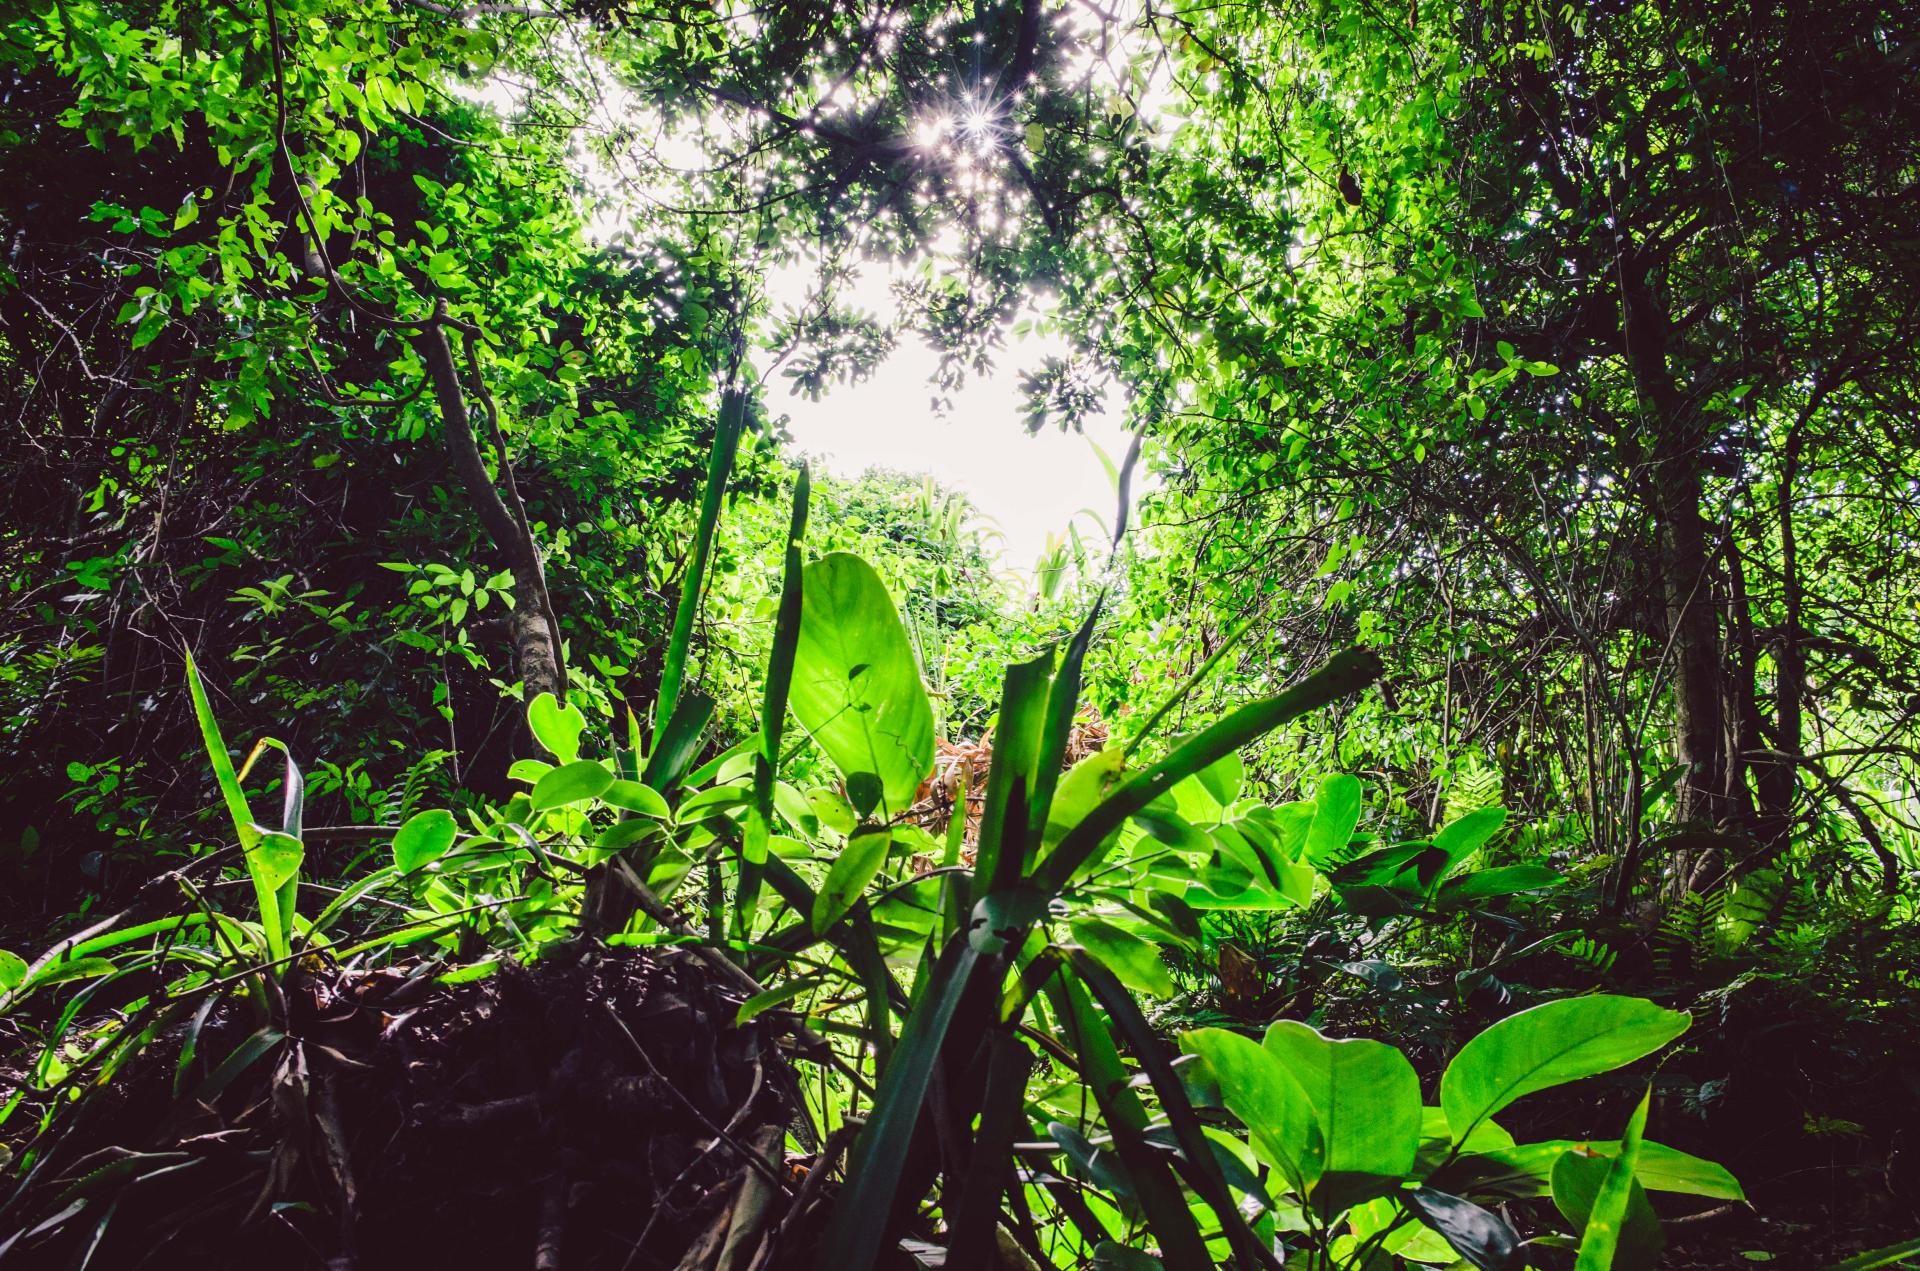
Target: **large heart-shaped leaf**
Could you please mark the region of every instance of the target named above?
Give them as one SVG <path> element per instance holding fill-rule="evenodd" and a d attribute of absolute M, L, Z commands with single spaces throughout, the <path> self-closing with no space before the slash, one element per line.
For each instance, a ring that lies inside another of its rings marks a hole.
<path fill-rule="evenodd" d="M 1690 1017 L 1640 998 L 1598 995 L 1548 1002 L 1502 1020 L 1468 1042 L 1452 1060 L 1441 1079 L 1440 1098 L 1456 1141 L 1465 1136 L 1481 1121 L 1526 1094 L 1621 1067 L 1661 1047 L 1683 1033 L 1690 1024 Z"/>
<path fill-rule="evenodd" d="M 562 706 L 553 693 L 542 693 L 529 704 L 527 711 L 529 728 L 535 739 L 563 765 L 574 762 L 579 756 L 581 738 L 586 728 L 585 715 L 572 704 Z"/>
<path fill-rule="evenodd" d="M 1328 1039 L 1302 1022 L 1285 1020 L 1275 1023 L 1266 1034 L 1263 1047 L 1282 1062 L 1307 1095 L 1324 1135 L 1325 1157 L 1321 1192 L 1337 1184 L 1335 1209 L 1391 1191 L 1412 1170 L 1419 1144 L 1422 1108 L 1418 1076 L 1402 1052 L 1378 1041 Z"/>
<path fill-rule="evenodd" d="M 933 717 L 909 642 L 885 586 L 870 566 L 850 553 L 832 553 L 809 565 L 804 572 L 802 612 L 788 702 L 794 715 L 846 778 L 867 773 L 878 779 L 884 820 L 908 808 L 933 763 Z"/>

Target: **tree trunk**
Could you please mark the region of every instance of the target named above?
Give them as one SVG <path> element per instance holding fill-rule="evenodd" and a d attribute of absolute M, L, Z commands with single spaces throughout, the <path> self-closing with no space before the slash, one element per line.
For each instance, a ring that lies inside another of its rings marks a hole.
<path fill-rule="evenodd" d="M 443 326 L 437 320 L 422 327 L 414 342 L 427 366 L 441 414 L 449 458 L 487 534 L 504 557 L 514 580 L 514 605 L 508 621 L 518 672 L 528 702 L 545 692 L 564 697 L 565 679 L 559 635 L 547 593 L 540 555 L 522 516 L 511 513 L 486 469 L 468 414 L 467 404 Z M 503 478 L 510 481 L 502 454 Z"/>
<path fill-rule="evenodd" d="M 1682 771 L 1675 789 L 1677 820 L 1719 826 L 1736 820 L 1737 762 L 1727 739 L 1723 666 L 1704 519 L 1702 451 L 1707 440 L 1696 413 L 1677 390 L 1668 358 L 1668 317 L 1653 293 L 1647 263 L 1629 251 L 1622 263 L 1623 332 L 1630 367 L 1642 406 L 1653 424 L 1653 481 L 1662 592 L 1673 676 L 1672 705 L 1673 756 Z"/>

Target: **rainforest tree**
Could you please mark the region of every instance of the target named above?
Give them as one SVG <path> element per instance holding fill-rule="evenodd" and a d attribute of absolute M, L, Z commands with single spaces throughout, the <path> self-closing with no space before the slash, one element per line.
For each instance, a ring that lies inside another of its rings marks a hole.
<path fill-rule="evenodd" d="M 0 1252 L 62 1264 L 804 1267 L 1653 1267 L 1768 1259 L 1898 1266 L 1919 1223 L 1910 1158 L 1920 720 L 1915 340 L 1920 333 L 1920 30 L 1909 7 L 1880 3 L 1339 4 L 444 4 L 434 0 L 28 0 L 0 15 L 0 761 L 0 1038 Z M 939 353 L 934 398 L 999 368 L 1026 324 L 1069 345 L 1025 375 L 1022 418 L 964 421 L 979 432 L 1076 428 L 1113 388 L 1134 432 L 1099 539 L 1075 531 L 1027 578 L 1011 575 L 965 498 L 930 480 L 810 469 L 787 437 L 782 392 L 824 397 L 914 339 Z M 897 320 L 857 308 L 862 270 L 892 279 Z"/>

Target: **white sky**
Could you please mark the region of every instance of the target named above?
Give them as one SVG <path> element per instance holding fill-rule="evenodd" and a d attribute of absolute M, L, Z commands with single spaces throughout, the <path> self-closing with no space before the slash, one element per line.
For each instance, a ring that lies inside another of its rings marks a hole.
<path fill-rule="evenodd" d="M 1117 465 L 1128 446 L 1118 391 L 1109 387 L 1103 412 L 1086 420 L 1083 433 L 1064 433 L 1051 424 L 1036 436 L 1027 434 L 1018 387 L 1022 374 L 1068 348 L 1059 335 L 1010 333 L 989 375 L 972 377 L 951 399 L 951 410 L 937 414 L 931 406 L 938 356 L 914 335 L 904 334 L 888 359 L 866 381 L 831 384 L 818 402 L 788 393 L 786 377 L 774 375 L 767 386 L 767 405 L 774 415 L 785 413 L 795 448 L 837 475 L 852 478 L 873 467 L 926 475 L 970 498 L 990 529 L 1000 532 L 1004 567 L 1028 575 L 1052 536 L 1062 536 L 1077 517 L 1081 536 L 1097 543 L 1111 530 L 1117 498 L 1093 442 Z M 849 298 L 859 307 L 885 315 L 892 309 L 884 269 L 869 267 Z M 808 275 L 798 267 L 769 280 L 776 308 L 802 300 Z"/>

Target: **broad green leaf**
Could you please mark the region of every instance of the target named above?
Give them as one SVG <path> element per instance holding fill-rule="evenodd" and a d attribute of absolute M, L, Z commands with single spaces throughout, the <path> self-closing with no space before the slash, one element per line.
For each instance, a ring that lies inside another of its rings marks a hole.
<path fill-rule="evenodd" d="M 1237 753 L 1230 753 L 1201 770 L 1195 778 L 1218 805 L 1223 809 L 1231 806 L 1238 797 L 1245 780 L 1245 764 Z"/>
<path fill-rule="evenodd" d="M 457 833 L 457 825 L 452 813 L 442 808 L 419 812 L 405 822 L 396 833 L 393 845 L 394 867 L 402 873 L 410 873 L 441 857 L 451 848 Z"/>
<path fill-rule="evenodd" d="M 822 786 L 808 791 L 805 797 L 807 805 L 822 826 L 842 834 L 851 834 L 858 825 L 858 817 L 847 800 L 837 792 Z"/>
<path fill-rule="evenodd" d="M 623 850 L 635 844 L 667 833 L 666 829 L 652 818 L 634 818 L 617 822 L 600 833 L 594 840 L 594 847 L 603 851 L 616 851 Z"/>
<path fill-rule="evenodd" d="M 1469 855 L 1483 846 L 1506 821 L 1508 814 L 1504 807 L 1492 807 L 1477 810 L 1463 815 L 1440 829 L 1433 837 L 1433 845 L 1447 854 L 1447 865 L 1442 872 L 1443 876 L 1458 867 Z"/>
<path fill-rule="evenodd" d="M 844 776 L 869 772 L 879 779 L 882 803 L 888 816 L 905 811 L 933 764 L 933 727 L 931 710 L 910 645 L 885 586 L 870 566 L 850 553 L 830 553 L 804 570 L 802 609 L 788 701 L 794 715 Z"/>
<path fill-rule="evenodd" d="M 1098 918 L 1089 917 L 1075 920 L 1071 925 L 1074 940 L 1094 954 L 1129 988 L 1162 999 L 1175 997 L 1177 990 L 1157 946 L 1126 930 Z"/>
<path fill-rule="evenodd" d="M 1733 1174 L 1723 1166 L 1660 1143 L 1642 1140 L 1634 1176 L 1647 1189 L 1742 1202 L 1746 1200 L 1743 1189 Z M 1590 1151 L 1608 1153 L 1618 1149 L 1618 1144 L 1586 1144 Z"/>
<path fill-rule="evenodd" d="M 507 775 L 510 780 L 523 781 L 530 783 L 537 782 L 540 777 L 553 770 L 555 765 L 543 760 L 531 759 L 521 759 L 513 762 L 509 767 Z"/>
<path fill-rule="evenodd" d="M 640 782 L 624 779 L 616 779 L 598 796 L 610 806 L 660 820 L 670 820 L 672 812 L 665 798 L 658 792 Z"/>
<path fill-rule="evenodd" d="M 1448 1065 L 1440 1085 L 1441 1102 L 1456 1140 L 1470 1133 L 1478 1123 L 1526 1094 L 1621 1067 L 1661 1047 L 1685 1032 L 1691 1018 L 1641 998 L 1595 995 L 1545 1003 L 1499 1021 L 1467 1043 Z"/>
<path fill-rule="evenodd" d="M 10 951 L 0 950 L 0 990 L 11 990 L 19 985 L 26 976 L 29 966 L 26 961 Z"/>
<path fill-rule="evenodd" d="M 1183 1034 L 1182 1047 L 1201 1056 L 1217 1080 L 1224 1105 L 1247 1125 L 1252 1145 L 1263 1160 L 1279 1172 L 1291 1190 L 1305 1196 L 1324 1172 L 1326 1149 L 1323 1133 L 1308 1093 L 1276 1055 L 1244 1036 L 1227 1030 L 1209 1028 Z"/>
<path fill-rule="evenodd" d="M 1346 1215 L 1346 1220 L 1356 1241 L 1364 1243 L 1377 1237 L 1379 1253 L 1397 1255 L 1405 1261 L 1417 1263 L 1458 1263 L 1458 1253 L 1439 1232 L 1417 1221 L 1407 1221 L 1403 1215 L 1408 1213 L 1395 1198 L 1381 1197 L 1354 1207 Z"/>
<path fill-rule="evenodd" d="M 1470 1156 L 1462 1156 L 1462 1163 L 1473 1170 L 1475 1177 L 1496 1183 L 1508 1194 L 1545 1194 L 1550 1186 L 1553 1168 L 1562 1154 L 1575 1149 L 1586 1155 L 1611 1159 L 1619 1152 L 1619 1141 L 1573 1141 L 1557 1140 L 1518 1145 L 1490 1146 L 1469 1145 Z M 1737 1179 L 1723 1166 L 1657 1142 L 1643 1140 L 1634 1176 L 1644 1189 L 1743 1202 L 1746 1197 Z M 1530 1181 L 1532 1187 L 1514 1185 Z"/>
<path fill-rule="evenodd" d="M 826 879 L 814 899 L 812 914 L 812 930 L 822 935 L 850 910 L 884 863 L 892 840 L 889 832 L 883 828 L 861 830 L 851 836 L 829 870 Z"/>
<path fill-rule="evenodd" d="M 614 781 L 612 773 L 600 762 L 589 760 L 576 760 L 553 770 L 539 779 L 531 793 L 531 809 L 536 813 L 597 797 L 606 791 Z"/>
<path fill-rule="evenodd" d="M 260 831 L 256 843 L 247 853 L 251 872 L 262 886 L 276 892 L 296 878 L 304 855 L 302 840 L 278 831 Z"/>
<path fill-rule="evenodd" d="M 1325 869 L 1337 863 L 1344 857 L 1359 820 L 1362 789 L 1358 779 L 1348 774 L 1337 774 L 1323 779 L 1314 799 L 1315 814 L 1307 833 L 1303 849 L 1306 860 L 1317 868 Z"/>
<path fill-rule="evenodd" d="M 1330 1040 L 1302 1022 L 1285 1020 L 1275 1023 L 1265 1035 L 1264 1048 L 1282 1062 L 1306 1094 L 1322 1131 L 1325 1149 L 1323 1188 L 1341 1175 L 1385 1180 L 1383 1184 L 1352 1177 L 1341 1181 L 1342 1200 L 1349 1203 L 1384 1193 L 1412 1171 L 1419 1144 L 1422 1108 L 1418 1075 L 1403 1054 L 1392 1045 L 1365 1039 Z"/>
<path fill-rule="evenodd" d="M 1426 1177 L 1453 1154 L 1453 1141 L 1443 1108 L 1425 1105 L 1421 1111 L 1420 1145 L 1413 1172 L 1418 1177 Z M 1485 1119 L 1478 1124 L 1461 1147 L 1461 1153 L 1489 1153 L 1514 1147 L 1513 1136 L 1492 1119 Z"/>
<path fill-rule="evenodd" d="M 571 703 L 563 707 L 552 693 L 541 693 L 527 708 L 528 725 L 535 739 L 564 766 L 578 760 L 581 739 L 586 727 L 585 715 Z"/>
<path fill-rule="evenodd" d="M 1330 702 L 1361 691 L 1379 677 L 1384 667 L 1376 654 L 1364 649 L 1345 649 L 1291 689 L 1243 707 L 1178 747 L 1157 763 L 1125 779 L 1041 861 L 1033 876 L 1034 885 L 1049 895 L 1063 888 L 1076 873 L 1096 862 L 1110 834 L 1185 777 L 1283 725 Z"/>
<path fill-rule="evenodd" d="M 1464 903 L 1475 900 L 1555 887 L 1564 881 L 1564 875 L 1541 865 L 1523 864 L 1475 871 L 1446 881 L 1436 898 L 1443 903 Z"/>
<path fill-rule="evenodd" d="M 1281 853 L 1291 860 L 1300 862 L 1317 809 L 1313 800 L 1298 800 L 1281 805 L 1272 810 L 1274 832 Z"/>

